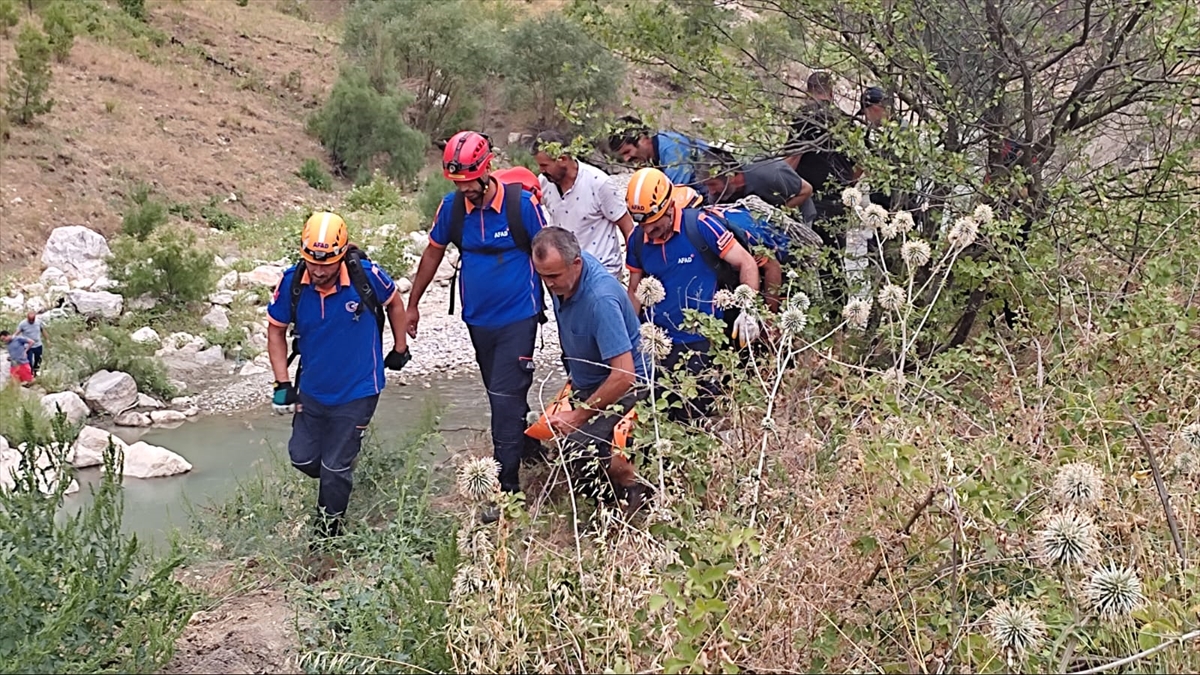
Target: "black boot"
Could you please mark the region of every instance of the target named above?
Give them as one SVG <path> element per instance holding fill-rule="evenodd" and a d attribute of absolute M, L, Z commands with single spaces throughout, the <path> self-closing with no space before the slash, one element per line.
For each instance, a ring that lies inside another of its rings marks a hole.
<path fill-rule="evenodd" d="M 313 536 L 309 547 L 312 552 L 324 551 L 334 540 L 342 534 L 342 520 L 340 516 L 331 517 L 319 511 L 314 524 Z"/>

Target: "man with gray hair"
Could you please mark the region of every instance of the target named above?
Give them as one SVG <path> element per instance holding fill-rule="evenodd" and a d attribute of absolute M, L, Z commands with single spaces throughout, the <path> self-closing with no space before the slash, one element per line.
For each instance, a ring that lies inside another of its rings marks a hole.
<path fill-rule="evenodd" d="M 649 488 L 638 481 L 632 464 L 620 451 L 613 453 L 614 433 L 619 422 L 645 393 L 637 384 L 646 382 L 647 366 L 640 348 L 639 320 L 624 288 L 591 254 L 581 250 L 575 234 L 556 226 L 542 229 L 532 240 L 533 265 L 552 295 L 571 395 L 571 409 L 550 414 L 545 421 L 553 431 L 566 437 L 561 447 L 579 481 L 599 489 L 595 494 L 600 498 L 626 500 L 628 514 L 640 509 Z"/>
<path fill-rule="evenodd" d="M 622 194 L 608 175 L 598 168 L 571 156 L 566 150 L 568 143 L 563 136 L 553 131 L 545 131 L 538 135 L 533 146 L 534 159 L 539 165 L 543 208 L 551 222 L 575 234 L 583 250 L 597 259 L 610 274 L 619 279 L 623 271 L 623 259 L 621 245 L 632 231 L 633 225 Z"/>

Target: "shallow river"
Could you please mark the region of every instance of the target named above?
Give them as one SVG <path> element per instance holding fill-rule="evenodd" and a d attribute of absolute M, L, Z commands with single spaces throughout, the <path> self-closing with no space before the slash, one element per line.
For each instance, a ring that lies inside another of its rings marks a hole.
<path fill-rule="evenodd" d="M 145 429 L 115 428 L 110 430 L 127 442 L 141 440 L 170 449 L 186 458 L 194 467 L 191 472 L 175 477 L 149 479 L 124 478 L 125 511 L 124 530 L 137 533 L 139 538 L 161 544 L 171 529 L 188 526 L 188 503 L 198 507 L 228 498 L 236 489 L 239 477 L 253 475 L 259 462 L 269 462 L 289 470 L 285 449 L 290 432 L 290 416 L 273 415 L 268 403 L 259 408 L 237 414 L 200 416 L 174 429 Z M 428 402 L 432 402 L 441 418 L 440 425 L 448 447 L 456 450 L 488 428 L 489 414 L 484 389 L 477 376 L 464 375 L 453 379 L 431 380 L 429 389 L 419 385 L 399 386 L 389 383 L 383 394 L 372 424 L 374 434 L 401 435 L 419 422 Z M 81 491 L 67 498 L 66 509 L 72 513 L 91 500 L 90 487 L 101 480 L 98 467 L 77 472 Z"/>

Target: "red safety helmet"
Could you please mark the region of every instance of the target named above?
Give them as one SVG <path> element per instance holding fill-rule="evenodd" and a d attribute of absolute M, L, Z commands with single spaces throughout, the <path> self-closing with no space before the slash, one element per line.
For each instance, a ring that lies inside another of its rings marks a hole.
<path fill-rule="evenodd" d="M 541 199 L 541 185 L 537 176 L 530 170 L 523 166 L 515 166 L 509 168 L 498 170 L 491 174 L 501 183 L 509 184 L 514 183 L 519 183 L 526 190 L 530 192 L 540 201 Z"/>
<path fill-rule="evenodd" d="M 443 171 L 446 178 L 452 181 L 481 180 L 488 172 L 493 155 L 490 142 L 483 134 L 471 131 L 460 131 L 450 138 L 445 147 L 443 155 Z"/>

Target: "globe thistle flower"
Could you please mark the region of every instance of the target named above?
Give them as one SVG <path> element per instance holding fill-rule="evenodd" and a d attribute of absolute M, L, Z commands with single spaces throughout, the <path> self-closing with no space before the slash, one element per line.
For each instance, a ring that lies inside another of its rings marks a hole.
<path fill-rule="evenodd" d="M 910 270 L 914 270 L 922 267 L 930 261 L 931 257 L 931 249 L 928 243 L 919 239 L 913 239 L 904 243 L 901 248 L 901 256 Z"/>
<path fill-rule="evenodd" d="M 915 222 L 911 212 L 905 211 L 897 211 L 892 218 L 891 223 L 897 232 L 906 233 L 912 230 L 915 226 Z"/>
<path fill-rule="evenodd" d="M 807 316 L 804 312 L 793 307 L 789 307 L 780 314 L 779 322 L 785 336 L 791 337 L 802 333 L 807 324 Z"/>
<path fill-rule="evenodd" d="M 986 204 L 978 204 L 973 212 L 972 217 L 975 221 L 982 225 L 990 224 L 994 219 L 994 213 L 992 208 Z"/>
<path fill-rule="evenodd" d="M 796 292 L 789 297 L 787 303 L 787 307 L 791 309 L 795 309 L 802 312 L 806 312 L 812 304 L 808 295 L 802 292 Z"/>
<path fill-rule="evenodd" d="M 757 295 L 757 291 L 744 284 L 739 284 L 735 289 L 733 293 L 735 306 L 744 310 L 753 308 Z"/>
<path fill-rule="evenodd" d="M 848 301 L 843 310 L 842 315 L 850 327 L 860 329 L 864 329 L 868 322 L 873 302 L 869 299 L 857 298 L 853 298 Z"/>
<path fill-rule="evenodd" d="M 1191 477 L 1197 475 L 1200 471 L 1200 454 L 1190 450 L 1186 450 L 1178 453 L 1174 456 L 1172 465 L 1174 472 L 1182 476 Z"/>
<path fill-rule="evenodd" d="M 457 487 L 460 493 L 469 500 L 475 502 L 484 501 L 499 491 L 500 487 L 499 477 L 500 467 L 499 463 L 491 457 L 480 457 L 469 460 L 460 467 L 457 473 Z"/>
<path fill-rule="evenodd" d="M 1080 565 L 1091 559 L 1098 550 L 1095 524 L 1090 516 L 1071 509 L 1063 512 L 1052 514 L 1037 535 L 1040 549 L 1040 557 L 1046 564 L 1070 566 Z"/>
<path fill-rule="evenodd" d="M 862 194 L 857 188 L 851 187 L 846 187 L 841 194 L 841 200 L 844 206 L 851 208 L 857 207 L 862 202 Z"/>
<path fill-rule="evenodd" d="M 482 591 L 486 587 L 487 583 L 478 567 L 472 563 L 459 568 L 454 577 L 451 594 L 454 599 L 461 599 Z"/>
<path fill-rule="evenodd" d="M 647 276 L 640 281 L 635 292 L 636 296 L 643 306 L 648 307 L 653 307 L 665 299 L 665 290 L 661 282 L 653 276 Z"/>
<path fill-rule="evenodd" d="M 894 311 L 898 311 L 903 308 L 906 302 L 906 291 L 901 287 L 894 284 L 887 284 L 879 293 L 877 299 L 880 306 L 886 310 Z"/>
<path fill-rule="evenodd" d="M 714 295 L 713 302 L 715 307 L 722 310 L 726 310 L 731 308 L 736 304 L 734 293 L 727 289 L 718 289 Z"/>
<path fill-rule="evenodd" d="M 1096 506 L 1101 498 L 1104 485 L 1103 479 L 1098 469 L 1090 463 L 1081 462 L 1064 465 L 1058 471 L 1053 482 L 1051 491 L 1057 501 L 1064 505 L 1087 509 Z"/>
<path fill-rule="evenodd" d="M 864 226 L 874 230 L 880 230 L 884 225 L 888 223 L 888 211 L 878 204 L 870 204 L 859 212 L 859 216 Z"/>
<path fill-rule="evenodd" d="M 642 351 L 657 360 L 665 359 L 670 354 L 672 347 L 672 340 L 664 329 L 652 323 L 642 323 L 639 330 L 641 338 L 640 346 Z"/>
<path fill-rule="evenodd" d="M 482 528 L 473 529 L 469 528 L 462 528 L 457 531 L 456 543 L 459 554 L 464 558 L 470 559 L 480 555 L 486 555 L 494 551 L 494 545 L 487 531 Z"/>
<path fill-rule="evenodd" d="M 879 224 L 878 230 L 877 230 L 879 238 L 883 241 L 887 241 L 896 237 L 899 233 L 899 232 L 894 220 L 886 220 Z"/>
<path fill-rule="evenodd" d="M 988 625 L 988 637 L 996 649 L 1018 659 L 1022 658 L 1041 643 L 1046 634 L 1045 626 L 1034 609 L 1022 604 L 1012 604 L 1005 600 L 1000 602 L 989 610 L 984 617 Z"/>
<path fill-rule="evenodd" d="M 1194 423 L 1183 427 L 1180 432 L 1180 437 L 1187 446 L 1194 450 L 1200 450 L 1200 423 Z"/>
<path fill-rule="evenodd" d="M 952 247 L 961 249 L 970 246 L 977 238 L 979 226 L 977 222 L 971 217 L 960 217 L 954 222 L 949 231 L 947 238 Z"/>
<path fill-rule="evenodd" d="M 1144 601 L 1141 583 L 1135 571 L 1127 567 L 1113 563 L 1109 565 L 1095 569 L 1085 586 L 1084 593 L 1091 607 L 1101 618 L 1112 620 L 1125 616 L 1142 605 Z"/>

